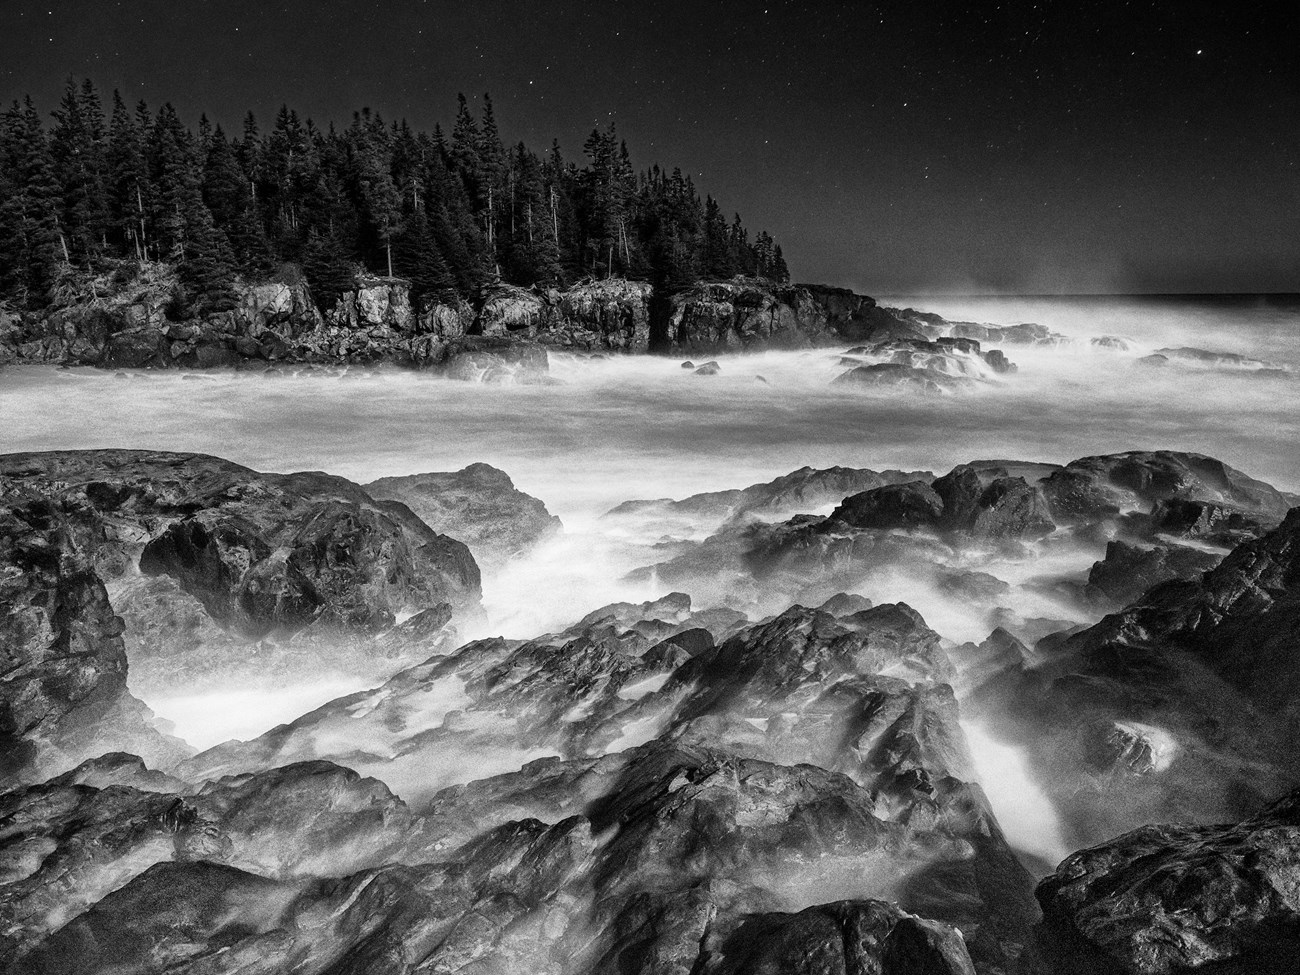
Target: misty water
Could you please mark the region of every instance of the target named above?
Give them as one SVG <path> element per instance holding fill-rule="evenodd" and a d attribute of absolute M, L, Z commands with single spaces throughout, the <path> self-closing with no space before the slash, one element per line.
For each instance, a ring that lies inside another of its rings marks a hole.
<path fill-rule="evenodd" d="M 206 452 L 265 471 L 325 470 L 362 483 L 384 476 L 458 469 L 477 461 L 498 466 L 563 520 L 566 532 L 484 582 L 485 632 L 523 638 L 556 629 L 613 600 L 648 600 L 669 591 L 653 577 L 629 583 L 626 572 L 656 562 L 655 544 L 665 537 L 702 539 L 717 526 L 710 521 L 601 517 L 624 499 L 674 497 L 765 481 L 803 466 L 946 471 L 960 462 L 997 458 L 1063 463 L 1082 456 L 1136 449 L 1176 449 L 1210 454 L 1285 491 L 1300 491 L 1300 404 L 1296 339 L 1300 303 L 1270 299 L 911 299 L 890 300 L 960 320 L 999 323 L 1040 322 L 1071 340 L 1058 346 L 1005 346 L 1018 371 L 949 395 L 831 384 L 845 369 L 835 348 L 716 357 L 722 372 L 709 378 L 681 368 L 681 358 L 551 356 L 552 386 L 475 385 L 392 368 L 292 368 L 204 373 L 13 368 L 0 373 L 0 451 L 124 447 Z M 242 689 L 212 696 L 147 702 L 196 746 L 252 736 L 355 687 L 333 679 L 320 687 Z M 1047 857 L 1059 853 L 1050 811 L 1010 751 L 970 728 L 979 773 L 1003 822 L 1024 848 Z M 907 601 L 953 643 L 984 638 L 987 625 L 902 566 L 861 590 L 875 601 Z M 1010 597 L 1023 616 L 1051 616 L 1061 609 L 1025 583 L 1042 576 L 1085 572 L 1098 553 L 1042 549 L 1027 560 L 992 562 L 993 553 L 970 553 L 978 567 L 1016 585 Z M 1281 367 L 1280 371 L 1177 363 L 1155 368 L 1137 361 L 1157 348 L 1182 346 L 1246 355 Z M 1107 335 L 1126 339 L 1127 349 L 1096 347 L 1090 339 Z"/>

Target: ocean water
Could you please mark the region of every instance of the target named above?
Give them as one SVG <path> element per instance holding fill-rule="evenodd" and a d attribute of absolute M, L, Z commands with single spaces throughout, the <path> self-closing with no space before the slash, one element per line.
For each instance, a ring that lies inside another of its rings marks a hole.
<path fill-rule="evenodd" d="M 0 371 L 0 452 L 108 446 L 209 452 L 264 471 L 325 470 L 363 483 L 382 476 L 460 468 L 478 460 L 500 467 L 565 521 L 566 533 L 484 582 L 489 632 L 522 638 L 561 627 L 610 600 L 655 598 L 666 590 L 652 578 L 630 583 L 623 574 L 655 561 L 654 544 L 666 535 L 702 539 L 716 525 L 600 517 L 626 499 L 678 497 L 765 481 L 805 465 L 946 470 L 961 462 L 994 458 L 1062 462 L 1092 454 L 1163 448 L 1209 453 L 1288 492 L 1300 490 L 1300 297 L 1217 296 L 1149 298 L 889 298 L 882 302 L 937 312 L 950 319 L 1004 324 L 1037 321 L 1068 338 L 1059 346 L 1004 346 L 1018 370 L 950 395 L 832 384 L 844 369 L 834 348 L 719 356 L 720 374 L 698 377 L 676 358 L 551 356 L 552 386 L 475 385 L 392 368 L 316 368 L 192 373 L 15 367 Z M 149 702 L 198 745 L 256 733 L 325 699 L 296 693 L 249 708 L 198 707 L 192 702 Z M 863 589 L 873 600 L 908 600 L 943 635 L 955 641 L 982 638 L 986 624 L 903 568 Z M 1279 369 L 1173 363 L 1157 369 L 1137 361 L 1157 348 L 1189 346 L 1261 359 Z M 1002 565 L 1001 577 L 1030 583 L 1036 572 L 1084 572 L 1096 553 L 1054 554 L 1057 564 Z M 1024 615 L 1051 615 L 1031 585 L 1012 593 Z M 1122 337 L 1123 351 L 1092 344 L 1100 336 Z"/>

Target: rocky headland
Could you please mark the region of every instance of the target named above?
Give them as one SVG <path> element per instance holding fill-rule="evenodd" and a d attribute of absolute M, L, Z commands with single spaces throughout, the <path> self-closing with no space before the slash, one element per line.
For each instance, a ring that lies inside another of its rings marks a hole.
<path fill-rule="evenodd" d="M 780 284 L 760 277 L 704 282 L 662 295 L 646 282 L 616 278 L 585 281 L 563 289 L 490 284 L 468 301 L 411 303 L 411 282 L 397 277 L 361 276 L 341 295 L 316 296 L 300 270 L 288 264 L 268 280 L 239 282 L 231 309 L 194 316 L 178 309 L 176 272 L 166 263 L 124 264 L 116 273 L 40 312 L 0 311 L 0 363 L 42 363 L 120 368 L 245 368 L 292 364 L 384 363 L 438 369 L 455 378 L 491 382 L 546 382 L 548 350 L 583 354 L 656 353 L 687 356 L 715 353 L 850 345 L 851 381 L 947 388 L 1015 368 L 1001 351 L 981 352 L 980 343 L 1051 343 L 1061 339 L 1041 326 L 972 326 L 905 309 L 884 308 L 870 297 L 828 286 Z"/>

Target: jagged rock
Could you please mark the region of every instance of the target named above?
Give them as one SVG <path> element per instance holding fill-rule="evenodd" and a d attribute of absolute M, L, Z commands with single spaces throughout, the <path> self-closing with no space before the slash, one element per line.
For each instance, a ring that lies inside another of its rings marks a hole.
<path fill-rule="evenodd" d="M 134 777 L 150 786 L 146 791 L 113 776 L 100 787 L 82 783 L 87 767 L 47 782 L 0 795 L 0 862 L 6 871 L 0 888 L 0 966 L 8 955 L 23 950 L 76 914 L 154 866 L 169 861 L 215 861 L 269 877 L 340 876 L 387 861 L 412 843 L 412 818 L 406 806 L 381 783 L 327 762 L 309 762 L 205 784 L 200 790 L 173 779 L 179 789 L 158 789 L 165 778 L 147 772 L 134 756 L 122 756 L 117 763 L 121 769 L 135 758 Z"/>
<path fill-rule="evenodd" d="M 549 514 L 543 502 L 516 489 L 508 473 L 478 462 L 457 472 L 417 474 L 383 478 L 365 485 L 365 490 L 375 499 L 401 501 L 435 531 L 460 540 L 467 545 L 482 568 L 494 569 L 523 554 L 562 529 L 561 520 Z"/>
<path fill-rule="evenodd" d="M 929 472 L 877 471 L 839 467 L 824 469 L 804 467 L 766 483 L 751 485 L 747 488 L 699 494 L 681 500 L 627 501 L 611 510 L 606 516 L 637 515 L 651 510 L 657 513 L 708 516 L 719 522 L 747 515 L 767 516 L 817 508 L 836 503 L 847 496 L 886 484 L 912 480 L 920 477 L 933 478 Z"/>
<path fill-rule="evenodd" d="M 950 324 L 949 333 L 953 336 L 970 338 L 989 343 L 1000 344 L 1058 345 L 1066 341 L 1065 337 L 1038 323 L 1023 323 L 1011 326 L 1001 326 L 960 322 Z"/>
<path fill-rule="evenodd" d="M 1116 605 L 1123 605 L 1131 602 L 1156 585 L 1174 579 L 1189 578 L 1208 570 L 1218 563 L 1219 556 L 1195 548 L 1160 546 L 1146 548 L 1120 540 L 1108 542 L 1104 559 L 1094 563 L 1089 573 L 1087 593 L 1090 598 Z"/>
<path fill-rule="evenodd" d="M 922 480 L 899 484 L 885 485 L 846 498 L 831 514 L 826 527 L 843 525 L 855 528 L 872 529 L 931 528 L 937 526 L 943 515 L 943 501 L 930 485 Z"/>
<path fill-rule="evenodd" d="M 1180 825 L 1145 826 L 1092 849 L 1073 854 L 1039 885 L 1037 895 L 1045 914 L 1040 935 L 1048 957 L 1062 973 L 1115 972 L 1166 975 L 1193 971 L 1263 973 L 1295 971 L 1300 953 L 1300 908 L 1294 893 L 1300 886 L 1300 793 L 1290 793 L 1244 823 L 1222 826 Z"/>
<path fill-rule="evenodd" d="M 765 975 L 769 973 L 805 973 L 874 972 L 883 975 L 922 973 L 929 975 L 973 975 L 976 971 L 960 933 L 951 926 L 910 916 L 891 904 L 878 901 L 848 901 L 808 908 L 797 914 L 768 914 L 749 917 L 717 950 L 721 958 L 715 971 L 729 975 Z"/>
<path fill-rule="evenodd" d="M 997 466 L 977 468 L 967 466 L 958 468 L 933 483 L 933 489 L 943 502 L 942 526 L 945 530 L 968 532 L 978 537 L 999 538 L 1038 538 L 1054 532 L 1056 526 L 1041 494 L 1022 477 L 1009 475 L 1005 468 Z"/>
<path fill-rule="evenodd" d="M 1090 340 L 1090 344 L 1094 347 L 1124 352 L 1129 351 L 1131 347 L 1130 340 L 1111 335 L 1095 337 Z"/>
<path fill-rule="evenodd" d="M 120 619 L 114 615 L 104 585 L 94 571 L 92 559 L 67 513 L 54 501 L 22 484 L 0 479 L 0 631 L 0 787 L 63 771 L 107 750 L 129 750 L 163 761 L 175 761 L 188 753 L 184 743 L 155 731 L 149 710 L 126 690 L 127 662 Z"/>
<path fill-rule="evenodd" d="M 1234 353 L 1217 352 L 1193 347 L 1159 348 L 1154 355 L 1163 357 L 1167 360 L 1189 362 L 1212 368 L 1227 368 L 1260 371 L 1285 374 L 1288 370 L 1275 364 Z"/>
<path fill-rule="evenodd" d="M 393 625 L 398 616 L 447 605 L 462 619 L 478 613 L 479 569 L 464 544 L 434 532 L 401 504 L 376 501 L 349 480 L 318 473 L 261 474 L 217 458 L 163 452 L 106 450 L 0 455 L 0 483 L 45 499 L 62 518 L 112 599 L 122 599 L 130 620 L 148 625 L 138 635 L 125 634 L 141 684 L 164 684 L 206 678 L 226 667 L 231 675 L 248 669 L 250 640 L 317 639 L 315 669 L 329 657 L 346 662 L 358 653 L 330 635 L 372 636 Z M 158 630 L 159 622 L 190 621 L 172 636 Z M 253 664 L 260 668 L 277 655 L 269 644 Z"/>
<path fill-rule="evenodd" d="M 1211 502 L 1198 499 L 1170 498 L 1158 502 L 1151 508 L 1152 531 L 1221 544 L 1231 544 L 1262 534 L 1266 526 L 1256 515 L 1235 506 Z"/>
<path fill-rule="evenodd" d="M 931 367 L 918 367 L 898 362 L 884 362 L 858 366 L 837 377 L 832 382 L 839 384 L 858 384 L 870 386 L 901 386 L 915 388 L 930 392 L 950 391 L 964 385 L 963 378 L 951 376 Z"/>
<path fill-rule="evenodd" d="M 729 282 L 700 283 L 672 296 L 663 341 L 671 351 L 739 351 L 749 347 L 796 348 L 825 343 L 833 336 L 825 310 L 808 290 L 758 279 L 736 278 Z"/>
<path fill-rule="evenodd" d="M 980 353 L 983 359 L 995 373 L 1002 374 L 1013 372 L 1017 370 L 1017 366 L 1007 358 L 1005 354 L 1000 350 L 990 350 Z"/>
<path fill-rule="evenodd" d="M 1220 461 L 1200 454 L 1165 451 L 1136 452 L 1081 458 L 1049 474 L 1040 485 L 1055 520 L 1064 523 L 1110 517 L 1127 508 L 1151 506 L 1171 499 L 1188 499 L 1224 505 L 1258 520 L 1263 525 L 1276 525 L 1290 507 L 1285 497 L 1270 485 L 1250 477 Z"/>
<path fill-rule="evenodd" d="M 555 307 L 554 318 L 541 340 L 564 346 L 641 353 L 648 351 L 650 339 L 650 303 L 652 290 L 649 284 L 618 279 L 606 279 L 576 285 L 561 293 Z"/>
<path fill-rule="evenodd" d="M 1295 509 L 1273 532 L 1242 544 L 1204 575 L 1160 584 L 1123 609 L 1091 627 L 1050 645 L 1040 644 L 1034 667 L 989 685 L 971 707 L 1002 725 L 1002 733 L 1024 746 L 1050 794 L 1058 795 L 1075 843 L 1082 845 L 1147 822 L 1186 819 L 1214 822 L 1243 815 L 1269 795 L 1300 784 L 1300 764 L 1289 744 L 1300 731 L 1300 710 L 1291 691 L 1298 679 L 1294 635 L 1300 624 L 1300 509 Z"/>
<path fill-rule="evenodd" d="M 505 340 L 477 339 L 470 337 L 458 342 L 446 363 L 446 374 L 451 378 L 464 381 L 490 383 L 523 384 L 541 384 L 549 382 L 549 361 L 545 349 L 537 344 Z"/>

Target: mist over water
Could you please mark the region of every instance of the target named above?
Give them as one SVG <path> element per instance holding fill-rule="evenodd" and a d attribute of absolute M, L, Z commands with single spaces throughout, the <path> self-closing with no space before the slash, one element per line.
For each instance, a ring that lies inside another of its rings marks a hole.
<path fill-rule="evenodd" d="M 716 520 L 676 517 L 602 518 L 611 507 L 632 498 L 676 498 L 768 480 L 802 466 L 945 471 L 962 462 L 998 458 L 1063 463 L 1082 456 L 1138 449 L 1172 449 L 1207 453 L 1286 491 L 1300 491 L 1300 302 L 1256 299 L 912 298 L 886 302 L 940 313 L 948 319 L 1008 324 L 1037 321 L 1072 340 L 1058 346 L 1004 346 L 1018 370 L 949 395 L 832 384 L 845 369 L 835 348 L 718 357 L 720 375 L 697 376 L 676 358 L 550 356 L 554 386 L 474 385 L 392 368 L 302 368 L 198 373 L 10 368 L 0 373 L 0 451 L 126 447 L 211 453 L 265 471 L 325 470 L 364 483 L 385 476 L 458 469 L 478 461 L 498 466 L 563 519 L 565 532 L 483 582 L 488 633 L 522 638 L 561 628 L 611 600 L 650 600 L 670 590 L 653 578 L 628 582 L 625 573 L 661 560 L 664 539 L 703 539 L 717 528 Z M 255 734 L 353 688 L 333 683 L 280 694 L 148 702 L 196 745 Z M 974 728 L 977 766 L 1005 827 L 1029 853 L 1050 857 L 1062 852 L 1050 807 L 1037 799 L 1015 756 Z M 860 589 L 877 602 L 907 600 L 949 641 L 978 641 L 989 633 L 984 619 L 904 566 L 874 577 Z M 1015 587 L 1007 598 L 1022 616 L 1054 616 L 1050 599 L 1021 584 L 1043 573 L 1084 573 L 1097 553 L 1040 548 L 1023 557 L 956 565 L 995 574 Z M 1281 373 L 1180 363 L 1154 368 L 1137 361 L 1157 348 L 1181 346 L 1241 354 L 1293 370 Z M 1127 340 L 1127 350 L 1097 347 L 1089 341 L 1108 334 Z M 1007 805 L 1000 793 L 1023 798 Z"/>

